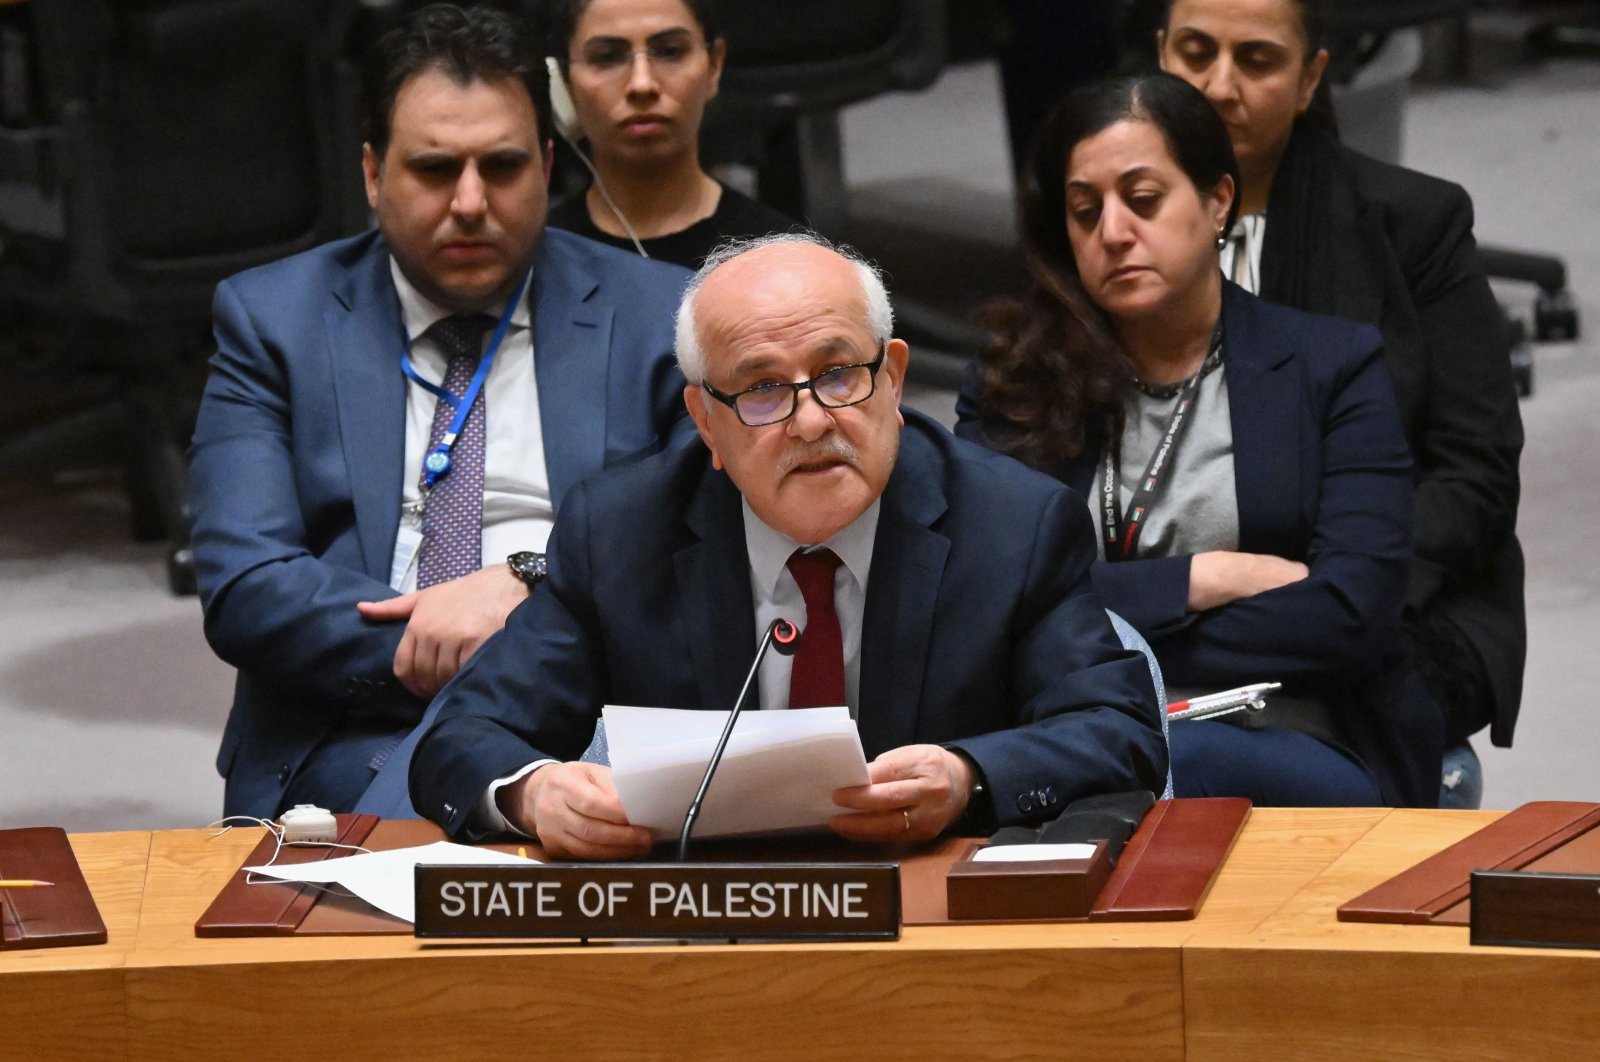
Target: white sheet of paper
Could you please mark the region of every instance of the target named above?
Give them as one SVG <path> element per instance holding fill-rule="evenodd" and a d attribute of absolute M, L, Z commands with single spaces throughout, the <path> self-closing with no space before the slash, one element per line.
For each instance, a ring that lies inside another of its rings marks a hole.
<path fill-rule="evenodd" d="M 1078 843 L 1059 844 L 1030 844 L 989 846 L 981 849 L 972 857 L 972 862 L 1027 862 L 1053 860 L 1087 860 L 1093 855 L 1095 848 L 1094 844 Z"/>
<path fill-rule="evenodd" d="M 409 922 L 415 921 L 415 887 L 414 868 L 419 865 L 482 865 L 537 864 L 538 860 L 492 850 L 439 841 L 428 845 L 338 857 L 303 864 L 248 867 L 248 871 L 288 882 L 303 883 L 338 884 L 384 912 Z"/>
<path fill-rule="evenodd" d="M 828 819 L 842 812 L 831 796 L 837 788 L 866 784 L 869 779 L 859 734 L 847 708 L 842 707 L 742 712 L 696 821 L 694 836 L 701 839 L 822 831 Z M 648 828 L 657 840 L 676 838 L 727 717 L 727 712 L 607 706 L 603 709 L 613 781 L 630 822 Z"/>

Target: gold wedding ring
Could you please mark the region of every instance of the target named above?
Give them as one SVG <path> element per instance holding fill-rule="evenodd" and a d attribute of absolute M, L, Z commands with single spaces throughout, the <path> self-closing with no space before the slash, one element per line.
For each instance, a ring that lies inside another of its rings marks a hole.
<path fill-rule="evenodd" d="M 911 826 L 911 822 L 908 810 L 902 808 L 902 813 L 904 821 L 904 832 L 910 832 Z"/>

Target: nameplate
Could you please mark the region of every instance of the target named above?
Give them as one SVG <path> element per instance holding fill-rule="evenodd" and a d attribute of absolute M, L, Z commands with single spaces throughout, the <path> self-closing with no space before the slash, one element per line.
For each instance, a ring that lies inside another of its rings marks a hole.
<path fill-rule="evenodd" d="M 1470 879 L 1470 943 L 1478 945 L 1600 948 L 1600 875 L 1501 871 L 1474 871 Z"/>
<path fill-rule="evenodd" d="M 643 863 L 551 864 L 519 866 L 416 866 L 415 935 L 420 938 L 456 938 L 770 940 L 897 940 L 900 934 L 901 902 L 899 864 Z"/>

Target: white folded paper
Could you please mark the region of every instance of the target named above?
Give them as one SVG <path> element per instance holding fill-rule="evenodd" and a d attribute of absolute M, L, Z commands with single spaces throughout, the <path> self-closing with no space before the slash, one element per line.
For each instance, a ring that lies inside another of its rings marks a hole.
<path fill-rule="evenodd" d="M 869 777 L 857 727 L 845 707 L 742 712 L 702 806 L 693 834 L 697 839 L 824 831 L 828 819 L 844 811 L 831 801 L 838 788 L 867 784 Z M 613 781 L 631 823 L 648 828 L 657 840 L 676 838 L 727 718 L 727 712 L 606 706 L 603 710 Z"/>
<path fill-rule="evenodd" d="M 322 861 L 288 865 L 271 865 L 245 868 L 248 872 L 294 883 L 337 884 L 384 912 L 409 922 L 415 922 L 415 867 L 419 865 L 481 865 L 536 864 L 538 860 L 498 851 L 440 841 L 428 845 L 330 858 Z"/>

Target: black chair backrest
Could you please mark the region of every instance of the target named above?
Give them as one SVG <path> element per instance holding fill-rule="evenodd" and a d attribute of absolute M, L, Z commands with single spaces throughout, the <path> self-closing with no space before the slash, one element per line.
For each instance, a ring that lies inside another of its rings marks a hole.
<path fill-rule="evenodd" d="M 357 148 L 339 128 L 334 65 L 338 43 L 337 7 L 324 0 L 32 0 L 43 120 L 58 128 L 56 193 L 66 212 L 66 258 L 74 286 L 100 288 L 106 306 L 204 306 L 214 283 L 231 273 L 300 250 L 362 225 L 351 208 L 360 181 Z"/>
<path fill-rule="evenodd" d="M 1339 0 L 1323 5 L 1322 20 L 1326 31 L 1337 34 L 1386 32 L 1467 14 L 1473 7 L 1471 0 Z"/>
<path fill-rule="evenodd" d="M 934 81 L 942 67 L 945 53 L 943 0 L 744 0 L 719 8 L 729 55 L 720 90 L 722 104 L 733 110 L 798 111 L 831 109 L 887 91 L 922 88 Z"/>
<path fill-rule="evenodd" d="M 319 4 L 278 0 L 208 0 L 203 4 L 156 4 L 120 23 L 95 92 L 95 125 L 116 181 L 115 199 L 140 206 L 114 213 L 112 242 L 130 259 L 147 261 L 244 253 L 293 243 L 317 228 L 319 210 L 317 101 L 308 47 L 319 33 Z"/>

